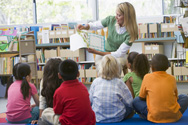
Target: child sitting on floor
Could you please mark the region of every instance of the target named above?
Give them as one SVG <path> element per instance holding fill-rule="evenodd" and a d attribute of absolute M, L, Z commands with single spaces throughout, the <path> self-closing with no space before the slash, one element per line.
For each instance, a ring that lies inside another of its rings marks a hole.
<path fill-rule="evenodd" d="M 129 53 L 129 54 L 127 58 L 127 67 L 132 71 L 128 73 L 124 76 L 123 80 L 126 84 L 129 89 L 130 90 L 133 97 L 134 98 L 138 96 L 139 96 L 140 89 L 142 82 L 143 77 L 149 72 L 150 68 L 149 62 L 148 59 L 145 54 L 139 54 L 136 52 L 133 52 Z"/>
<path fill-rule="evenodd" d="M 136 97 L 133 102 L 133 106 L 136 112 L 143 118 L 148 120 L 149 121 L 157 123 L 166 123 L 175 122 L 179 120 L 182 116 L 182 115 L 187 108 L 188 104 L 188 96 L 186 95 L 179 95 L 178 97 L 178 93 L 176 83 L 174 76 L 170 75 L 165 72 L 168 68 L 168 58 L 164 55 L 160 54 L 156 54 L 152 59 L 151 64 L 152 71 L 153 73 L 145 75 L 141 86 L 139 97 Z"/>
<path fill-rule="evenodd" d="M 110 55 L 105 55 L 102 59 L 102 60 L 99 66 L 99 77 L 95 79 L 91 85 L 90 90 L 90 98 L 91 104 L 96 116 L 96 121 L 99 122 L 103 123 L 118 122 L 122 121 L 122 120 L 133 116 L 133 112 L 132 103 L 133 99 L 131 93 L 125 83 L 120 79 L 121 69 L 120 65 L 117 60 L 117 59 Z"/>
<path fill-rule="evenodd" d="M 13 74 L 15 74 L 14 78 L 15 76 L 16 81 L 13 82 L 8 89 L 8 95 L 7 93 L 8 98 L 7 103 L 7 110 L 6 114 L 8 123 L 17 123 L 15 124 L 22 123 L 31 123 L 32 120 L 37 120 L 39 116 L 39 107 L 38 109 L 39 101 L 37 91 L 37 90 L 34 84 L 30 83 L 31 77 L 31 70 L 29 65 L 25 63 L 20 63 L 16 65 L 15 65 L 13 69 Z M 36 106 L 31 106 L 30 103 L 31 96 L 32 96 L 35 102 Z"/>
<path fill-rule="evenodd" d="M 44 121 L 48 121 L 49 123 L 57 125 L 57 124 L 68 125 L 95 125 L 96 121 L 95 119 L 95 115 L 90 105 L 90 103 L 88 91 L 86 87 L 80 82 L 77 79 L 79 76 L 78 66 L 76 62 L 72 60 L 65 60 L 60 64 L 59 69 L 59 78 L 62 78 L 64 81 L 60 86 L 55 92 L 53 99 L 53 110 L 52 108 L 48 108 L 43 111 L 42 116 L 42 120 Z"/>

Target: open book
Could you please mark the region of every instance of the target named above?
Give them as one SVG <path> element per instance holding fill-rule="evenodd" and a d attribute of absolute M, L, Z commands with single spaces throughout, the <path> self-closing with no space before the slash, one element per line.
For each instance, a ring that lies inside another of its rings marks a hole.
<path fill-rule="evenodd" d="M 71 35 L 70 38 L 70 50 L 74 51 L 81 48 L 91 48 L 95 49 L 99 51 L 103 51 L 104 53 L 105 49 L 105 37 L 101 35 L 90 33 L 83 31 L 79 31 L 79 29 L 76 33 L 76 34 Z"/>

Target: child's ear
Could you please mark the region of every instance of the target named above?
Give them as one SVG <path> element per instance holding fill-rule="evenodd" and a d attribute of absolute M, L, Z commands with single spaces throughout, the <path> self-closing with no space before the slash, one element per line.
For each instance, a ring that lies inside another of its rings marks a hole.
<path fill-rule="evenodd" d="M 80 72 L 78 70 L 77 77 L 81 76 L 80 75 Z"/>
<path fill-rule="evenodd" d="M 31 75 L 27 75 L 25 79 L 28 81 L 26 82 L 30 82 L 31 80 Z"/>
<path fill-rule="evenodd" d="M 58 73 L 58 78 L 61 79 L 62 79 L 62 75 L 61 77 L 60 73 Z"/>

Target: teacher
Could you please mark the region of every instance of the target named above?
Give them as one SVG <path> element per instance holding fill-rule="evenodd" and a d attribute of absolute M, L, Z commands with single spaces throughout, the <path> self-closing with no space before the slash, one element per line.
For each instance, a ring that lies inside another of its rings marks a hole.
<path fill-rule="evenodd" d="M 106 41 L 105 42 L 105 52 L 98 51 L 89 47 L 88 52 L 95 54 L 96 54 L 95 63 L 98 68 L 98 65 L 103 56 L 107 54 L 110 54 L 118 59 L 123 68 L 124 74 L 126 73 L 126 63 L 127 53 L 130 48 L 131 47 L 133 42 L 138 38 L 138 29 L 136 19 L 136 17 L 135 10 L 131 3 L 126 2 L 124 2 L 117 5 L 116 14 L 116 16 L 109 16 L 102 20 L 103 21 L 98 21 L 91 23 L 89 23 L 84 26 L 80 24 L 76 27 L 80 30 L 96 30 L 101 29 L 105 27 L 108 27 L 108 36 Z"/>

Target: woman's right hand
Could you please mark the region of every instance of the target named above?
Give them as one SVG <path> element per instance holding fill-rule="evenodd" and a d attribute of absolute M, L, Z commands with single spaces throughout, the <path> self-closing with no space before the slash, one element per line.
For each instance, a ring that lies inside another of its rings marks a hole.
<path fill-rule="evenodd" d="M 77 24 L 77 29 L 82 30 L 89 30 L 89 28 L 90 28 L 88 24 L 84 25 L 80 24 L 78 26 Z"/>

